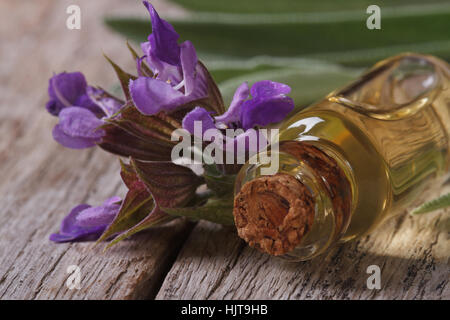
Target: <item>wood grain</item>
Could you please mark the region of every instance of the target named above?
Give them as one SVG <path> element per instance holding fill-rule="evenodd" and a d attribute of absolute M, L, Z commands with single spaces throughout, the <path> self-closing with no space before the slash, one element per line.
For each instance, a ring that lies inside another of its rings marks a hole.
<path fill-rule="evenodd" d="M 117 159 L 99 150 L 72 151 L 58 146 L 51 138 L 51 128 L 57 121 L 45 112 L 47 80 L 53 72 L 82 70 L 91 83 L 111 88 L 114 83 L 113 73 L 102 56 L 102 50 L 123 66 L 132 69 L 135 65 L 129 58 L 123 39 L 105 29 L 101 23 L 102 17 L 109 14 L 146 15 L 139 1 L 58 1 L 54 0 L 26 1 L 5 0 L 0 2 L 0 103 L 0 262 L 0 299 L 142 299 L 146 298 L 171 299 L 187 298 L 202 299 L 442 299 L 450 299 L 449 276 L 450 222 L 449 211 L 412 218 L 405 216 L 394 219 L 366 238 L 334 248 L 327 254 L 309 262 L 289 263 L 257 252 L 247 247 L 236 235 L 234 229 L 203 222 L 196 225 L 180 221 L 135 236 L 104 253 L 102 245 L 93 247 L 92 243 L 54 244 L 48 240 L 49 234 L 56 231 L 62 218 L 74 205 L 85 202 L 95 205 L 112 195 L 125 195 L 118 173 L 119 165 Z M 65 29 L 66 7 L 74 2 L 82 8 L 82 29 L 78 31 Z M 367 267 L 374 264 L 380 266 L 382 273 L 382 290 L 370 290 L 366 288 Z M 80 290 L 70 290 L 66 285 L 69 265 L 79 265 L 81 273 Z M 170 11 L 180 13 L 179 9 L 162 1 L 153 1 L 161 12 Z"/>
<path fill-rule="evenodd" d="M 226 229 L 204 222 L 197 225 L 194 229 L 165 280 L 156 299 L 450 299 L 449 277 L 450 220 L 447 214 L 432 214 L 428 216 L 418 217 L 403 216 L 388 222 L 377 231 L 358 241 L 338 246 L 326 254 L 311 261 L 296 263 L 284 261 L 261 253 L 246 246 L 236 235 L 234 230 Z M 366 272 L 369 265 L 378 265 L 381 270 L 381 290 L 368 290 L 366 283 L 369 276 Z"/>
<path fill-rule="evenodd" d="M 104 253 L 102 244 L 92 248 L 92 243 L 54 244 L 47 239 L 49 235 L 58 230 L 60 222 L 70 208 L 80 203 L 99 204 L 106 198 L 116 194 L 123 196 L 125 191 L 120 179 L 118 159 L 100 150 L 73 151 L 59 146 L 51 137 L 51 129 L 57 120 L 47 114 L 44 107 L 47 97 L 47 82 L 53 71 L 82 71 L 90 82 L 110 88 L 115 81 L 114 73 L 102 56 L 102 50 L 123 65 L 132 69 L 134 65 L 125 46 L 125 40 L 111 33 L 102 26 L 102 16 L 130 12 L 128 6 L 145 15 L 139 2 L 116 1 L 77 1 L 81 8 L 82 22 L 81 30 L 69 30 L 65 27 L 66 7 L 74 1 L 1 1 L 0 6 L 1 58 L 0 79 L 1 83 L 0 138 L 0 201 L 1 205 L 0 226 L 0 298 L 5 299 L 105 299 L 152 298 L 156 293 L 179 248 L 192 227 L 189 223 L 181 221 L 137 236 L 116 246 Z M 68 276 L 67 269 L 69 265 L 79 265 L 81 273 L 81 290 L 69 290 L 65 283 Z"/>

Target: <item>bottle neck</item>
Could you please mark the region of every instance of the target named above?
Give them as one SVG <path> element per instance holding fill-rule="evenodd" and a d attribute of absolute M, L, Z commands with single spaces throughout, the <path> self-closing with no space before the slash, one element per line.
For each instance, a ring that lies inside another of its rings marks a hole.
<path fill-rule="evenodd" d="M 270 254 L 278 255 L 284 258 L 297 261 L 310 259 L 323 252 L 340 239 L 347 229 L 350 219 L 354 194 L 345 166 L 345 162 L 337 160 L 318 145 L 296 141 L 284 141 L 279 144 L 277 151 L 271 150 L 271 159 L 277 158 L 279 164 L 277 174 L 270 176 L 265 176 L 261 174 L 263 168 L 271 165 L 258 162 L 251 164 L 246 164 L 241 170 L 236 180 L 235 215 L 236 222 L 245 221 L 246 231 L 252 230 L 253 234 L 248 237 L 242 230 L 243 223 L 237 223 L 238 234 L 251 245 Z M 263 247 L 254 240 L 260 238 L 265 240 L 272 237 L 273 245 L 289 238 L 287 233 L 293 232 L 289 225 L 297 225 L 301 223 L 305 224 L 296 230 L 295 245 L 286 240 L 287 244 L 276 250 L 271 250 Z M 265 210 L 264 215 L 269 217 L 264 224 L 265 230 L 260 227 L 262 219 L 260 210 L 265 206 L 261 197 L 267 197 L 268 207 L 272 210 Z M 236 206 L 246 205 L 249 203 L 259 203 L 255 206 L 247 207 L 245 212 L 239 212 Z M 281 206 L 285 204 L 286 209 L 284 215 L 277 210 L 277 204 L 273 204 L 278 200 Z M 266 189 L 260 188 L 261 195 L 257 195 L 255 191 L 262 184 Z M 282 193 L 286 186 L 290 187 L 288 195 Z M 296 214 L 303 216 L 294 221 L 291 217 Z M 252 195 L 243 193 L 252 190 Z M 279 217 L 274 220 L 270 215 Z M 256 222 L 254 226 L 249 226 L 252 222 Z M 296 203 L 293 199 L 300 199 Z M 267 231 L 270 226 L 273 230 Z M 259 217 L 255 220 L 252 216 Z"/>

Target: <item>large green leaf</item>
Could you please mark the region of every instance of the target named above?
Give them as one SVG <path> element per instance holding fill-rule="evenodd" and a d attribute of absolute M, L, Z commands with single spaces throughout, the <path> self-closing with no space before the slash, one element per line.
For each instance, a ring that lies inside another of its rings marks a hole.
<path fill-rule="evenodd" d="M 268 14 L 239 14 L 193 13 L 182 19 L 172 19 L 172 23 L 183 39 L 191 40 L 199 52 L 200 57 L 207 53 L 219 56 L 250 57 L 264 55 L 283 57 L 302 57 L 322 59 L 352 65 L 367 65 L 385 57 L 406 51 L 414 51 L 433 54 L 450 59 L 450 41 L 447 36 L 450 25 L 450 3 L 439 3 L 437 4 L 413 5 L 393 7 L 382 7 L 381 30 L 369 30 L 366 26 L 366 3 L 358 9 L 327 12 Z M 107 18 L 106 25 L 134 40 L 145 41 L 151 29 L 149 19 Z"/>
<path fill-rule="evenodd" d="M 420 4 L 424 2 L 423 0 L 379 0 L 375 1 L 371 0 L 347 0 L 343 1 L 329 0 L 323 0 L 319 1 L 315 0 L 261 0 L 232 0 L 222 1 L 200 0 L 170 0 L 184 7 L 193 11 L 212 12 L 243 13 L 281 13 L 304 12 L 338 11 L 365 8 L 372 4 L 376 4 L 382 7 L 387 6 L 398 6 L 416 4 Z M 427 3 L 442 3 L 442 0 L 428 0 Z"/>
<path fill-rule="evenodd" d="M 431 212 L 440 209 L 446 208 L 450 206 L 450 193 L 441 196 L 435 199 L 425 203 L 412 211 L 411 214 L 415 215 L 420 214 Z"/>

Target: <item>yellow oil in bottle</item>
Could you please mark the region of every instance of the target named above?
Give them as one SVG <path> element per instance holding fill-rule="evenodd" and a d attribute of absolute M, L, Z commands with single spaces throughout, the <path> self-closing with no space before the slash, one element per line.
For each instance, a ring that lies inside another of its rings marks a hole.
<path fill-rule="evenodd" d="M 434 57 L 414 54 L 405 54 L 380 62 L 356 82 L 341 90 L 332 93 L 323 100 L 305 109 L 286 121 L 280 129 L 279 141 L 282 147 L 284 141 L 302 141 L 314 145 L 338 161 L 348 176 L 352 189 L 354 202 L 349 225 L 341 240 L 346 241 L 368 233 L 386 218 L 416 206 L 436 195 L 436 191 L 448 176 L 449 163 L 450 108 L 449 67 L 447 63 Z"/>

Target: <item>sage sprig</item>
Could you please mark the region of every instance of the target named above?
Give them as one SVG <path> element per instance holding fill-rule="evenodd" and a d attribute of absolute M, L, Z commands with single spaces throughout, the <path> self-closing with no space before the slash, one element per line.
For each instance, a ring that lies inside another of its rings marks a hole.
<path fill-rule="evenodd" d="M 435 199 L 425 203 L 420 206 L 412 211 L 411 214 L 414 215 L 422 214 L 427 213 L 441 209 L 445 208 L 450 206 L 450 193 L 441 196 Z"/>

